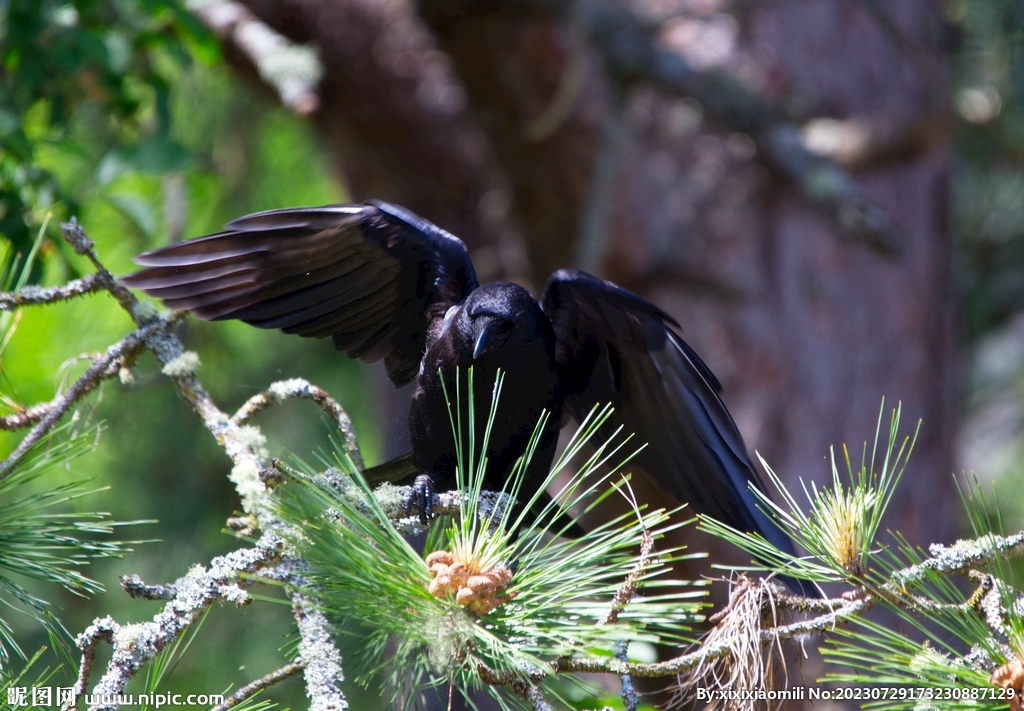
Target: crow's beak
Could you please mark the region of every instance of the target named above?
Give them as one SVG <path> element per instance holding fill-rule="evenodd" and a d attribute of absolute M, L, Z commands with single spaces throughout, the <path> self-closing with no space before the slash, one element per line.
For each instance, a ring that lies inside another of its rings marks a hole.
<path fill-rule="evenodd" d="M 476 339 L 473 352 L 473 359 L 477 360 L 479 356 L 487 351 L 492 347 L 496 345 L 497 337 L 502 328 L 501 322 L 496 319 L 488 318 L 483 327 L 479 332 Z"/>

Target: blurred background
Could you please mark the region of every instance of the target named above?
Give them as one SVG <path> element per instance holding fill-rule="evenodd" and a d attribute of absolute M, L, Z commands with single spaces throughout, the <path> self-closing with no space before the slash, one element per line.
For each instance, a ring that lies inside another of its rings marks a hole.
<path fill-rule="evenodd" d="M 880 400 L 903 403 L 904 423 L 924 420 L 917 447 L 886 524 L 919 544 L 957 539 L 963 522 L 953 474 L 967 471 L 995 485 L 1007 530 L 1024 523 L 1024 0 L 420 0 L 74 0 L 0 0 L 0 235 L 24 254 L 50 216 L 30 282 L 56 285 L 90 270 L 59 238 L 59 221 L 77 216 L 114 274 L 130 272 L 133 254 L 215 230 L 231 218 L 256 210 L 380 198 L 407 206 L 465 240 L 482 280 L 513 279 L 538 293 L 552 270 L 574 265 L 625 285 L 664 307 L 724 384 L 726 401 L 747 441 L 789 482 L 827 478 L 829 444 L 859 446 L 874 435 Z M 83 477 L 109 489 L 74 504 L 85 510 L 104 509 L 120 520 L 155 519 L 119 535 L 156 541 L 90 571 L 109 591 L 86 601 L 51 588 L 44 592 L 73 634 L 107 612 L 122 622 L 150 619 L 159 604 L 128 600 L 116 575 L 137 572 L 148 582 L 166 582 L 238 544 L 222 527 L 240 503 L 226 475 L 230 463 L 147 356 L 141 360 L 132 386 L 110 381 L 85 412 L 104 424 L 97 448 L 43 483 Z M 181 337 L 202 358 L 201 380 L 228 413 L 272 381 L 300 375 L 327 389 L 351 414 L 368 464 L 405 451 L 405 392 L 393 390 L 380 368 L 349 362 L 326 342 L 306 341 L 233 323 L 207 324 L 189 320 Z M 66 304 L 23 310 L 2 355 L 1 398 L 9 411 L 49 399 L 87 366 L 78 356 L 102 350 L 131 330 L 129 319 L 107 295 L 96 295 Z M 280 667 L 293 627 L 286 605 L 213 610 L 197 644 L 176 670 L 169 687 L 212 693 Z M 276 408 L 259 419 L 274 455 L 312 457 L 330 433 L 315 407 L 299 402 Z M 29 651 L 46 640 L 32 621 L 14 617 L 15 632 Z M 303 706 L 301 683 L 293 678 L 270 694 L 287 705 Z M 0 433 L 4 456 L 22 434 Z M 350 687 L 353 709 L 371 703 Z"/>

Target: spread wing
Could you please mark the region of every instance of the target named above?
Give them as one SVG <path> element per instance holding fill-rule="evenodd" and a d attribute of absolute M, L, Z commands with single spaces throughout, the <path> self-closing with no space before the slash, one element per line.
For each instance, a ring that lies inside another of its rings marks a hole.
<path fill-rule="evenodd" d="M 409 382 L 419 369 L 431 325 L 479 285 L 464 243 L 445 231 L 399 207 L 380 202 L 362 205 L 288 209 L 257 213 L 229 222 L 224 232 L 179 243 L 140 255 L 135 261 L 147 267 L 121 280 L 126 284 L 163 300 L 168 307 L 191 311 L 204 320 L 238 319 L 262 328 L 277 329 L 307 337 L 331 337 L 339 350 L 371 362 L 384 357 L 390 379 L 398 386 Z"/>
<path fill-rule="evenodd" d="M 552 321 L 556 336 L 556 361 L 566 384 L 565 408 L 579 420 L 596 404 L 611 402 L 615 408 L 614 422 L 648 445 L 633 461 L 679 501 L 688 503 L 693 512 L 707 514 L 740 530 L 761 533 L 782 550 L 792 551 L 788 538 L 757 509 L 749 484 L 764 489 L 750 462 L 739 431 L 718 394 L 722 386 L 694 351 L 668 325 L 679 325 L 664 311 L 629 291 L 576 270 L 561 270 L 553 275 L 545 288 L 541 306 Z"/>

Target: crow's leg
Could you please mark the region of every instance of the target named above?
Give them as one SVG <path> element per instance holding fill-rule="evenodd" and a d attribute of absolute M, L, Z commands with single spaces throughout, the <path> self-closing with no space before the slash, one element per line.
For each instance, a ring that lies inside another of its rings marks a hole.
<path fill-rule="evenodd" d="M 428 474 L 419 474 L 412 485 L 412 490 L 406 501 L 406 512 L 410 513 L 418 507 L 420 522 L 425 525 L 433 516 L 433 499 L 435 492 L 435 486 L 432 477 Z"/>

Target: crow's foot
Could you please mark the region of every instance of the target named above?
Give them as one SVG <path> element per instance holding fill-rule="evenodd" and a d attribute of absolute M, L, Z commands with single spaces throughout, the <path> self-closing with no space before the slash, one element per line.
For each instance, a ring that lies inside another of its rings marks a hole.
<path fill-rule="evenodd" d="M 426 525 L 433 516 L 433 508 L 434 486 L 432 479 L 429 474 L 419 474 L 410 488 L 412 489 L 406 502 L 406 512 L 411 514 L 413 510 L 418 509 L 421 524 Z"/>

